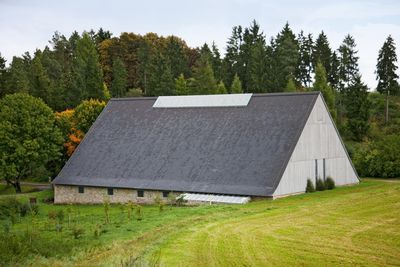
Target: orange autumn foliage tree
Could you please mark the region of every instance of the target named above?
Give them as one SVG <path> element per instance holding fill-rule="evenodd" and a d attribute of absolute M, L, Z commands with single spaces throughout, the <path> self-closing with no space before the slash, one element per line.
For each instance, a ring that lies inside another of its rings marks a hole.
<path fill-rule="evenodd" d="M 97 100 L 92 99 L 83 101 L 74 109 L 68 109 L 64 111 L 60 112 L 56 112 L 56 119 L 58 126 L 61 130 L 63 134 L 64 138 L 64 143 L 65 153 L 68 158 L 72 155 L 76 148 L 80 143 L 84 136 L 86 132 L 90 127 L 96 119 L 105 106 L 105 102 Z"/>
<path fill-rule="evenodd" d="M 56 117 L 59 128 L 62 130 L 64 137 L 64 141 L 65 139 L 63 146 L 64 146 L 66 155 L 69 157 L 72 155 L 76 148 L 78 146 L 84 135 L 82 132 L 76 129 L 76 123 L 74 119 L 74 110 L 72 109 L 67 109 L 67 110 L 60 112 L 56 112 Z"/>

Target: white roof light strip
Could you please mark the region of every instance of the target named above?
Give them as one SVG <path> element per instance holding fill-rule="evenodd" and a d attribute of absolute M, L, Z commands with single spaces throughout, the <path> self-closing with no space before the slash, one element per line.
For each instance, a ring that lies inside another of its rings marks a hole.
<path fill-rule="evenodd" d="M 201 95 L 179 96 L 159 96 L 153 106 L 153 108 L 178 108 L 201 107 L 236 107 L 247 106 L 251 98 L 252 94 L 225 94 L 221 95 Z"/>

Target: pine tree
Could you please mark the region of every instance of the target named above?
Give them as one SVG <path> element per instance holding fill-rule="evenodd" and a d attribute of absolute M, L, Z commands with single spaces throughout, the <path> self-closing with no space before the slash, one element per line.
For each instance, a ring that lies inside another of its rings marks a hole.
<path fill-rule="evenodd" d="M 188 90 L 187 82 L 183 74 L 180 74 L 175 80 L 175 94 L 178 95 L 187 95 L 189 91 Z"/>
<path fill-rule="evenodd" d="M 301 31 L 298 37 L 299 47 L 299 61 L 297 73 L 297 78 L 300 82 L 302 86 L 306 88 L 310 86 L 311 80 L 311 74 L 313 70 L 313 48 L 314 46 L 312 36 L 310 33 L 308 36 L 304 36 L 304 35 L 303 31 Z"/>
<path fill-rule="evenodd" d="M 33 96 L 41 98 L 47 105 L 51 104 L 51 100 L 52 93 L 51 82 L 49 78 L 45 69 L 42 64 L 42 53 L 40 50 L 36 50 L 34 57 L 32 61 L 30 75 L 31 76 L 30 81 L 30 91 Z"/>
<path fill-rule="evenodd" d="M 298 68 L 299 56 L 299 47 L 298 42 L 294 34 L 290 28 L 287 22 L 281 32 L 277 35 L 276 40 L 276 46 L 273 54 L 275 67 L 277 72 L 278 78 L 278 84 L 276 89 L 281 90 L 285 88 L 290 77 L 295 77 Z"/>
<path fill-rule="evenodd" d="M 6 82 L 6 93 L 19 93 L 17 92 L 25 93 L 29 93 L 30 91 L 29 68 L 30 70 L 30 59 L 17 57 L 14 56 L 10 65 L 8 78 Z"/>
<path fill-rule="evenodd" d="M 243 93 L 242 86 L 241 82 L 238 75 L 236 74 L 235 74 L 231 87 L 231 94 L 238 94 Z"/>
<path fill-rule="evenodd" d="M 366 135 L 368 131 L 369 127 L 370 103 L 368 99 L 368 87 L 362 83 L 360 76 L 356 76 L 352 84 L 348 88 L 345 92 L 345 98 L 344 98 L 347 114 L 348 119 L 347 124 L 348 129 L 352 133 L 354 141 L 361 141 Z"/>
<path fill-rule="evenodd" d="M 111 93 L 112 97 L 122 97 L 125 95 L 127 86 L 127 72 L 124 64 L 120 58 L 116 58 L 113 63 L 113 77 L 111 87 Z"/>
<path fill-rule="evenodd" d="M 172 95 L 174 94 L 175 85 L 170 65 L 170 63 L 166 57 L 160 52 L 158 52 L 157 55 L 153 56 L 150 62 L 149 66 L 148 85 L 148 89 L 146 93 L 149 96 Z"/>
<path fill-rule="evenodd" d="M 185 47 L 187 47 L 186 43 L 181 39 L 175 36 L 169 36 L 171 37 L 167 37 L 166 42 L 165 56 L 170 63 L 171 69 L 172 74 L 174 78 L 178 77 L 181 74 L 185 75 L 189 75 L 190 71 L 188 67 L 188 61 L 187 57 L 185 53 Z"/>
<path fill-rule="evenodd" d="M 261 93 L 266 92 L 267 80 L 267 53 L 265 43 L 263 40 L 258 40 L 253 46 L 251 51 L 248 69 L 249 73 L 248 80 L 247 92 L 256 93 Z"/>
<path fill-rule="evenodd" d="M 286 92 L 296 92 L 297 90 L 296 85 L 294 81 L 293 77 L 289 77 L 287 84 L 284 90 Z"/>
<path fill-rule="evenodd" d="M 215 43 L 216 42 L 213 42 L 211 47 L 212 53 L 212 64 L 215 78 L 217 79 L 215 80 L 222 80 L 222 62 L 220 53 Z"/>
<path fill-rule="evenodd" d="M 98 55 L 95 44 L 91 39 L 88 33 L 84 32 L 79 40 L 76 41 L 75 55 L 75 59 L 73 65 L 73 70 L 74 82 L 72 92 L 70 92 L 71 102 L 75 105 L 79 103 L 83 99 L 104 99 L 103 90 L 103 86 L 102 71 L 100 67 Z"/>
<path fill-rule="evenodd" d="M 214 94 L 217 89 L 217 83 L 215 79 L 211 63 L 209 61 L 210 57 L 205 53 L 203 53 L 197 62 L 195 67 L 193 71 L 193 83 L 190 87 L 192 91 L 191 94 Z"/>
<path fill-rule="evenodd" d="M 265 40 L 264 33 L 260 30 L 260 26 L 254 19 L 250 26 L 244 30 L 243 37 L 243 42 L 240 48 L 239 61 L 239 68 L 237 73 L 241 79 L 244 92 L 247 92 L 255 90 L 260 90 L 259 88 L 255 89 L 250 87 L 255 85 L 251 84 L 254 77 L 254 71 L 256 67 L 258 73 L 261 70 L 259 66 L 262 64 L 263 59 L 255 58 L 254 55 L 256 49 L 258 51 L 255 53 L 262 53 L 261 46 L 265 46 Z M 261 87 L 260 85 L 256 87 Z"/>
<path fill-rule="evenodd" d="M 328 84 L 326 76 L 326 72 L 322 64 L 318 62 L 316 66 L 314 82 L 313 87 L 313 91 L 320 91 L 322 94 L 327 105 L 331 115 L 334 120 L 336 120 L 336 112 L 335 99 L 335 95 L 334 91 L 330 85 Z"/>
<path fill-rule="evenodd" d="M 350 35 L 347 35 L 343 41 L 342 45 L 338 48 L 339 54 L 339 63 L 340 61 L 339 70 L 339 82 L 341 90 L 344 88 L 349 86 L 354 83 L 356 78 L 359 76 L 359 72 L 358 61 L 359 57 L 357 55 L 358 51 L 356 50 L 356 46 L 354 38 Z"/>
<path fill-rule="evenodd" d="M 400 89 L 399 85 L 397 80 L 399 77 L 396 72 L 398 68 L 397 63 L 396 47 L 393 38 L 389 35 L 383 45 L 379 52 L 377 62 L 376 79 L 378 80 L 377 91 L 381 93 L 386 95 L 386 105 L 385 120 L 387 124 L 389 117 L 389 95 L 394 95 L 399 93 Z"/>
<path fill-rule="evenodd" d="M 332 51 L 327 37 L 323 31 L 318 35 L 318 36 L 315 42 L 313 54 L 313 65 L 314 69 L 316 69 L 318 62 L 322 64 L 328 76 L 331 72 L 332 61 L 331 63 L 332 55 Z"/>
<path fill-rule="evenodd" d="M 0 98 L 6 94 L 6 87 L 5 89 L 6 83 L 7 75 L 6 64 L 5 66 L 6 60 L 1 56 L 1 52 L 0 54 Z"/>
<path fill-rule="evenodd" d="M 331 71 L 327 72 L 328 78 L 328 80 L 333 89 L 334 89 L 337 91 L 339 91 L 339 71 L 340 63 L 336 52 L 333 52 L 331 58 L 331 63 L 330 70 Z"/>
<path fill-rule="evenodd" d="M 239 60 L 240 54 L 240 48 L 242 44 L 242 26 L 233 26 L 232 33 L 228 40 L 227 44 L 225 58 L 224 56 L 223 62 L 224 84 L 232 84 L 234 76 L 238 74 L 239 70 L 240 58 Z"/>
<path fill-rule="evenodd" d="M 216 93 L 217 94 L 227 94 L 227 91 L 225 86 L 223 82 L 224 81 L 220 81 L 217 86 Z"/>

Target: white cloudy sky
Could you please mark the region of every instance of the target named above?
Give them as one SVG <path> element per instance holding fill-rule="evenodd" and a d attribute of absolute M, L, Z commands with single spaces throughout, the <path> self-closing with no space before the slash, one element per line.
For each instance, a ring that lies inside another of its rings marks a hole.
<path fill-rule="evenodd" d="M 384 0 L 378 1 L 366 0 L 354 1 L 348 0 L 326 1 L 314 0 L 296 1 L 282 0 L 278 1 L 246 0 L 206 0 L 190 1 L 178 0 L 158 1 L 152 0 L 130 1 L 70 0 L 66 1 L 46 0 L 0 0 L 0 53 L 10 62 L 13 55 L 20 55 L 26 51 L 32 52 L 37 48 L 43 48 L 56 30 L 66 35 L 75 30 L 80 32 L 84 30 L 103 28 L 109 30 L 116 36 L 123 32 L 133 32 L 143 34 L 150 31 L 163 35 L 176 35 L 185 39 L 190 46 L 199 46 L 206 42 L 215 41 L 219 48 L 224 51 L 227 39 L 230 35 L 232 26 L 237 25 L 247 26 L 254 18 L 259 22 L 268 39 L 279 31 L 287 20 L 296 33 L 302 30 L 315 36 L 322 30 L 327 34 L 333 48 L 337 49 L 345 35 L 349 33 L 354 36 L 358 46 L 360 60 L 359 65 L 365 82 L 373 89 L 376 85 L 374 73 L 378 51 L 387 36 L 391 33 L 398 45 L 397 53 L 400 57 L 400 0 Z"/>

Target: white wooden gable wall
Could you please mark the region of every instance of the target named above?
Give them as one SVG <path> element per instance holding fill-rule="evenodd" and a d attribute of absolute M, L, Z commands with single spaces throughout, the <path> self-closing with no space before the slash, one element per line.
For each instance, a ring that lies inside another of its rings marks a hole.
<path fill-rule="evenodd" d="M 272 197 L 277 197 L 289 194 L 301 193 L 305 191 L 306 183 L 309 177 L 315 185 L 316 172 L 323 180 L 324 170 L 324 158 L 325 160 L 325 177 L 331 176 L 335 181 L 336 185 L 342 185 L 358 183 L 358 177 L 349 159 L 323 100 L 320 95 L 317 99 L 308 119 L 279 184 Z M 316 170 L 316 164 L 318 169 Z"/>

